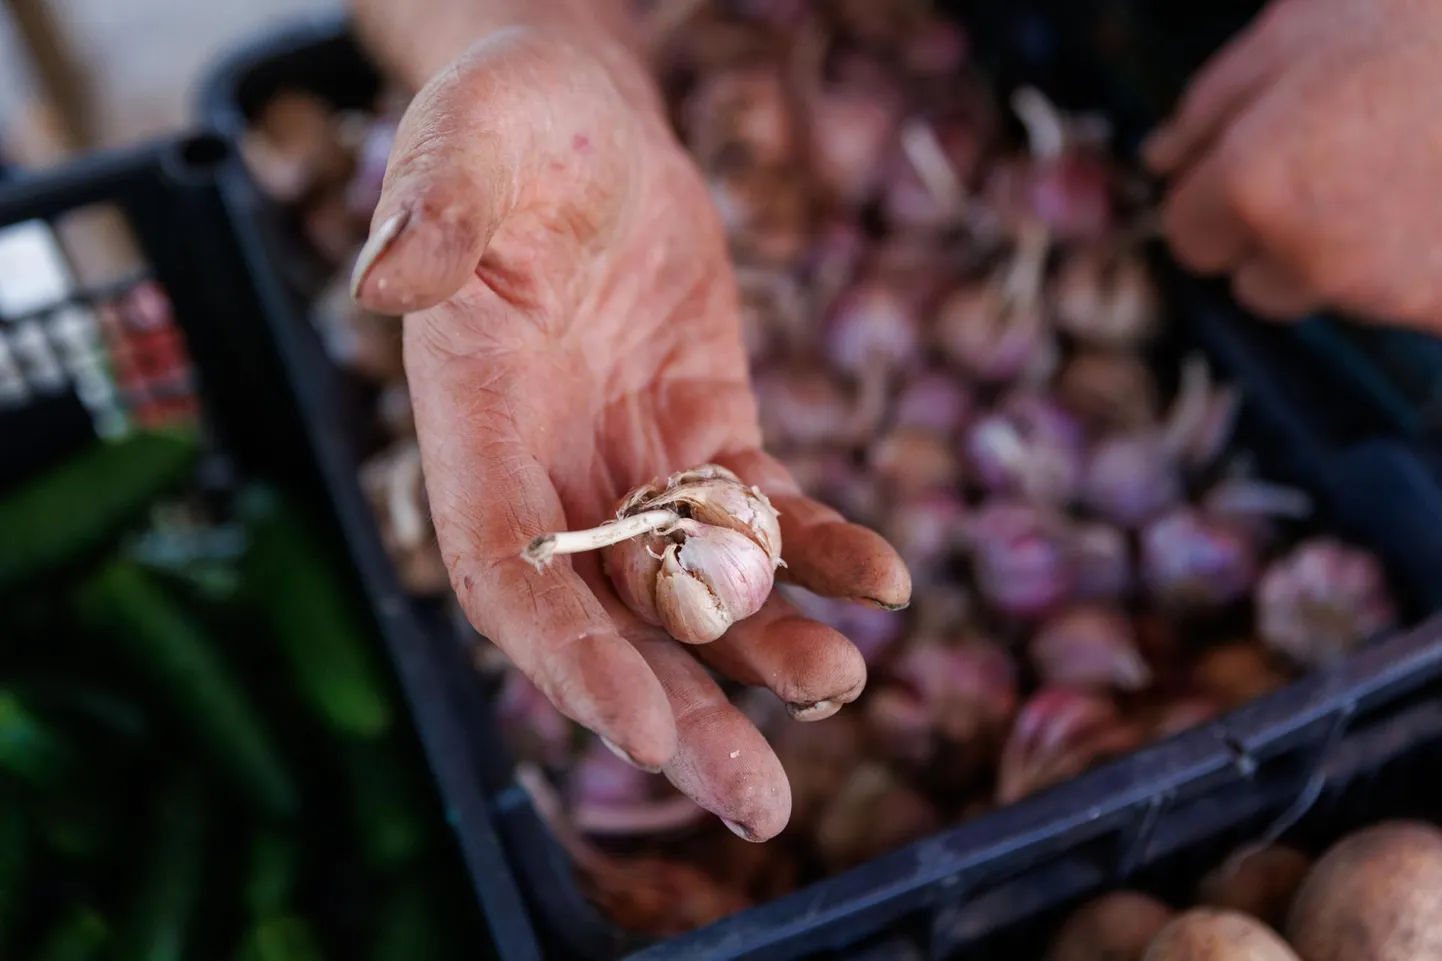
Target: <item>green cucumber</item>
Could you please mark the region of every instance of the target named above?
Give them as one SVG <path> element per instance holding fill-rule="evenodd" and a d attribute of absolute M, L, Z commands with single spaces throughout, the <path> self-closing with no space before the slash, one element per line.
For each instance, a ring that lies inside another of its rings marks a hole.
<path fill-rule="evenodd" d="M 413 781 L 391 742 L 355 742 L 340 747 L 346 773 L 360 847 L 370 868 L 379 871 L 389 871 L 408 864 L 423 852 L 427 839 L 427 827 Z"/>
<path fill-rule="evenodd" d="M 436 961 L 452 956 L 452 945 L 445 931 L 445 920 L 438 912 L 436 894 L 423 876 L 419 874 L 394 886 L 387 896 L 376 918 L 371 941 L 370 961 L 415 961 L 421 959 Z"/>
<path fill-rule="evenodd" d="M 154 809 L 155 818 L 147 862 L 142 865 L 133 885 L 134 899 L 119 936 L 120 950 L 116 955 L 129 961 L 184 961 L 191 920 L 202 880 L 206 823 L 205 799 L 197 778 L 186 772 L 163 786 Z"/>
<path fill-rule="evenodd" d="M 181 485 L 191 474 L 200 451 L 194 433 L 168 430 L 136 432 L 119 441 L 100 442 L 21 486 L 0 503 L 0 593 L 26 580 L 46 575 L 100 549 L 123 532 L 157 498 Z"/>
<path fill-rule="evenodd" d="M 90 961 L 99 957 L 107 945 L 110 935 L 110 930 L 104 918 L 92 909 L 82 907 L 77 909 L 45 936 L 38 951 L 34 957 L 34 961 Z"/>
<path fill-rule="evenodd" d="M 66 859 L 83 861 L 96 858 L 108 849 L 117 829 L 114 809 L 93 794 L 72 791 L 62 795 L 45 799 L 42 810 L 35 813 L 45 845 L 53 852 Z"/>
<path fill-rule="evenodd" d="M 0 770 L 33 787 L 54 788 L 73 777 L 79 766 L 79 756 L 71 743 L 61 734 L 32 712 L 13 690 L 0 688 Z"/>
<path fill-rule="evenodd" d="M 288 662 L 295 683 L 310 709 L 339 736 L 376 739 L 391 728 L 394 714 L 381 667 L 372 646 L 370 634 L 336 566 L 315 535 L 306 517 L 274 491 L 257 485 L 244 492 L 238 503 L 251 539 L 242 566 L 247 589 L 262 606 Z"/>
<path fill-rule="evenodd" d="M 296 789 L 244 689 L 231 678 L 210 640 L 140 567 L 126 561 L 111 561 L 79 590 L 79 605 L 82 615 L 96 632 L 110 634 L 138 671 L 145 674 L 207 757 L 217 764 L 263 813 L 276 817 L 289 816 L 297 806 Z"/>
<path fill-rule="evenodd" d="M 321 961 L 324 957 L 319 940 L 312 926 L 302 918 L 287 915 L 268 918 L 256 923 L 247 933 L 237 956 L 237 961 Z M 429 959 L 416 958 L 411 961 L 429 961 Z"/>
<path fill-rule="evenodd" d="M 299 856 L 295 847 L 288 838 L 267 830 L 262 830 L 253 839 L 251 844 L 245 891 L 246 909 L 253 918 L 279 914 L 290 907 L 296 889 L 299 870 Z"/>
<path fill-rule="evenodd" d="M 22 809 L 11 804 L 0 805 L 0 958 L 8 955 L 7 947 L 16 925 L 23 920 L 27 874 L 31 859 L 30 826 Z"/>

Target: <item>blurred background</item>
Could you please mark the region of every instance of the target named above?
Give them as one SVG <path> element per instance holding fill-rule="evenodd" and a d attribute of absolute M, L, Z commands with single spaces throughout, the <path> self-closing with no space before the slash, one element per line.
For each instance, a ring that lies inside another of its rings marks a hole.
<path fill-rule="evenodd" d="M 189 118 L 195 90 L 206 70 L 225 51 L 277 21 L 340 10 L 340 0 L 212 0 L 203 4 L 180 0 L 5 0 L 0 6 L 0 152 L 18 163 L 41 162 L 58 150 L 128 144 L 177 128 Z"/>

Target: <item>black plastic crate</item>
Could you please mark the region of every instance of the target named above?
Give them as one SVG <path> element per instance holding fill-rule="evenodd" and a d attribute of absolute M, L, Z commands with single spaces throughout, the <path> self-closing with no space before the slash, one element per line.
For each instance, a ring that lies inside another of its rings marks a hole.
<path fill-rule="evenodd" d="M 1156 865 L 1175 853 L 1315 801 L 1341 745 L 1396 730 L 1389 720 L 1402 698 L 1442 683 L 1441 624 L 1380 643 L 1333 671 L 1313 676 L 1229 716 L 1123 758 L 1045 793 L 681 938 L 645 946 L 607 924 L 580 896 L 567 861 L 512 778 L 483 689 L 462 670 L 449 686 L 452 713 L 419 718 L 434 742 L 455 745 L 455 755 L 435 761 L 448 800 L 462 810 L 490 813 L 537 928 L 558 956 L 660 958 L 795 958 L 829 952 L 855 958 L 857 942 L 887 928 L 913 936 L 918 953 L 940 957 L 991 943 L 1013 924 Z M 1432 576 L 1442 559 L 1442 498 L 1437 477 L 1401 443 L 1366 441 L 1396 420 L 1376 395 L 1359 390 L 1346 352 L 1323 364 L 1295 328 L 1261 326 L 1237 314 L 1221 288 L 1170 275 L 1174 315 L 1184 337 L 1202 348 L 1247 397 L 1243 444 L 1255 450 L 1264 473 L 1310 488 L 1323 506 L 1329 525 L 1381 554 L 1417 617 L 1442 608 L 1442 588 Z M 235 137 L 267 98 L 286 86 L 310 90 L 345 106 L 367 101 L 379 86 L 341 20 L 317 21 L 263 40 L 234 55 L 211 77 L 201 107 L 214 128 Z M 1013 77 L 1042 80 L 1067 106 L 1111 105 L 1136 86 L 1113 76 L 1070 85 L 1088 55 L 1060 38 L 1087 35 L 1059 30 L 1043 2 L 984 20 L 980 36 Z M 251 188 L 244 201 L 281 251 L 288 245 L 282 221 Z M 1133 96 L 1119 110 L 1131 142 L 1157 108 Z M 1216 28 L 1204 42 L 1186 35 L 1193 63 L 1227 34 Z M 448 666 L 458 660 L 435 638 L 421 650 Z M 1169 66 L 1173 88 L 1182 77 L 1169 50 L 1146 59 Z M 469 828 L 463 817 L 456 826 L 464 843 Z M 1237 17 L 1256 5 L 1231 4 Z M 354 472 L 355 458 L 335 472 Z M 480 778 L 456 770 L 472 765 Z"/>
<path fill-rule="evenodd" d="M 402 614 L 401 594 L 349 465 L 322 353 L 296 334 L 285 298 L 266 272 L 254 269 L 264 252 L 252 224 L 235 210 L 227 183 L 246 176 L 230 142 L 205 134 L 92 158 L 0 185 L 0 267 L 21 248 L 5 245 L 23 231 L 28 249 L 51 249 L 49 281 L 22 285 L 35 303 L 19 314 L 0 308 L 0 346 L 8 346 L 22 325 L 51 339 L 22 358 L 21 383 L 0 405 L 0 488 L 38 471 L 111 431 L 126 429 L 114 417 L 153 424 L 172 418 L 201 424 L 213 465 L 278 484 L 307 507 L 379 643 L 384 642 L 415 721 L 407 743 L 428 755 L 449 820 L 464 826 L 461 852 L 486 909 L 511 921 L 494 933 L 504 957 L 541 957 L 485 805 L 466 805 L 481 790 L 464 753 L 473 747 L 443 740 L 460 727 L 447 688 L 466 666 L 444 660 L 450 650 Z M 175 336 L 174 362 L 143 382 L 125 381 L 113 346 L 103 358 L 77 357 L 59 321 L 101 314 L 115 302 L 139 293 L 153 312 L 142 328 Z M 74 216 L 100 213 L 121 224 L 135 264 L 99 280 L 70 256 L 75 248 L 53 241 L 75 227 Z M 110 403 L 86 386 L 81 363 L 110 363 L 120 386 Z M 55 370 L 36 372 L 45 350 L 62 362 Z M 431 797 L 428 802 L 441 817 L 441 798 Z"/>

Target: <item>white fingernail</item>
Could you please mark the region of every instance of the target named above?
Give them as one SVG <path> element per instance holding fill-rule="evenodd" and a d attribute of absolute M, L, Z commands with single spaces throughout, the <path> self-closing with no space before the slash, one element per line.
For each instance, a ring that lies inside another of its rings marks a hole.
<path fill-rule="evenodd" d="M 738 823 L 722 818 L 722 823 L 735 835 L 749 842 L 757 843 L 757 839 L 743 826 Z"/>
<path fill-rule="evenodd" d="M 661 771 L 661 767 L 653 767 L 640 764 L 625 751 L 606 737 L 598 735 L 602 743 L 615 755 L 634 767 L 647 773 L 655 774 Z"/>
<path fill-rule="evenodd" d="M 839 710 L 839 705 L 831 700 L 827 699 L 807 704 L 787 704 L 787 710 L 792 718 L 799 721 L 817 720 L 827 717 Z"/>
<path fill-rule="evenodd" d="M 359 253 L 352 273 L 350 289 L 353 299 L 357 296 L 361 286 L 377 260 L 386 252 L 403 230 L 409 219 L 409 211 L 401 211 L 387 219 L 370 235 Z"/>

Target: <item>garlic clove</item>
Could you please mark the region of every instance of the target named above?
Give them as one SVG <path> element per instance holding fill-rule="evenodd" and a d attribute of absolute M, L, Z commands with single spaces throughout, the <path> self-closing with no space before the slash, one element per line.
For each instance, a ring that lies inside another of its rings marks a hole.
<path fill-rule="evenodd" d="M 678 503 L 688 507 L 690 518 L 698 523 L 729 529 L 748 537 L 764 550 L 775 567 L 780 561 L 781 538 L 778 513 L 767 498 L 758 489 L 745 487 L 733 476 L 680 481 L 672 492 L 657 496 L 649 506 L 666 506 Z"/>
<path fill-rule="evenodd" d="M 657 607 L 662 624 L 673 637 L 685 643 L 708 643 L 722 636 L 731 624 L 731 620 L 721 601 L 698 574 L 683 567 L 679 560 L 679 546 L 672 544 L 667 547 L 655 582 L 656 586 Z"/>
<path fill-rule="evenodd" d="M 745 535 L 729 529 L 683 520 L 678 525 L 684 536 L 684 543 L 668 545 L 662 557 L 660 572 L 656 579 L 656 604 L 663 625 L 676 638 L 686 643 L 707 643 L 721 637 L 732 623 L 756 613 L 772 590 L 774 563 L 762 548 Z"/>
<path fill-rule="evenodd" d="M 1140 533 L 1140 565 L 1142 579 L 1160 609 L 1179 614 L 1207 613 L 1221 609 L 1244 598 L 1254 585 L 1257 577 L 1256 548 L 1252 536 L 1244 525 L 1208 517 L 1192 507 L 1180 507 L 1152 521 Z"/>
<path fill-rule="evenodd" d="M 1088 461 L 1081 487 L 1081 499 L 1084 505 L 1104 519 L 1126 528 L 1135 528 L 1182 502 L 1185 491 L 1179 466 L 1163 435 L 1158 430 L 1146 429 L 1139 432 L 1117 434 L 1103 439 L 1095 446 Z"/>
<path fill-rule="evenodd" d="M 1098 760 L 1134 749 L 1141 743 L 1140 732 L 1123 722 L 1110 698 L 1064 688 L 1054 687 L 1040 689 L 1022 708 L 1002 753 L 997 782 L 997 800 L 999 804 L 1008 804 L 1081 773 Z"/>
<path fill-rule="evenodd" d="M 1381 564 L 1373 555 L 1329 537 L 1319 537 L 1304 542 L 1273 564 L 1262 577 L 1257 596 L 1257 631 L 1266 645 L 1305 667 L 1325 667 L 1336 663 L 1396 621 L 1396 610 Z"/>
<path fill-rule="evenodd" d="M 1054 616 L 1044 623 L 1029 645 L 1029 655 L 1043 684 L 1074 687 L 1140 691 L 1152 684 L 1152 672 L 1139 651 L 1135 632 L 1129 619 L 1121 611 L 1105 605 L 1084 604 L 1074 606 Z"/>

